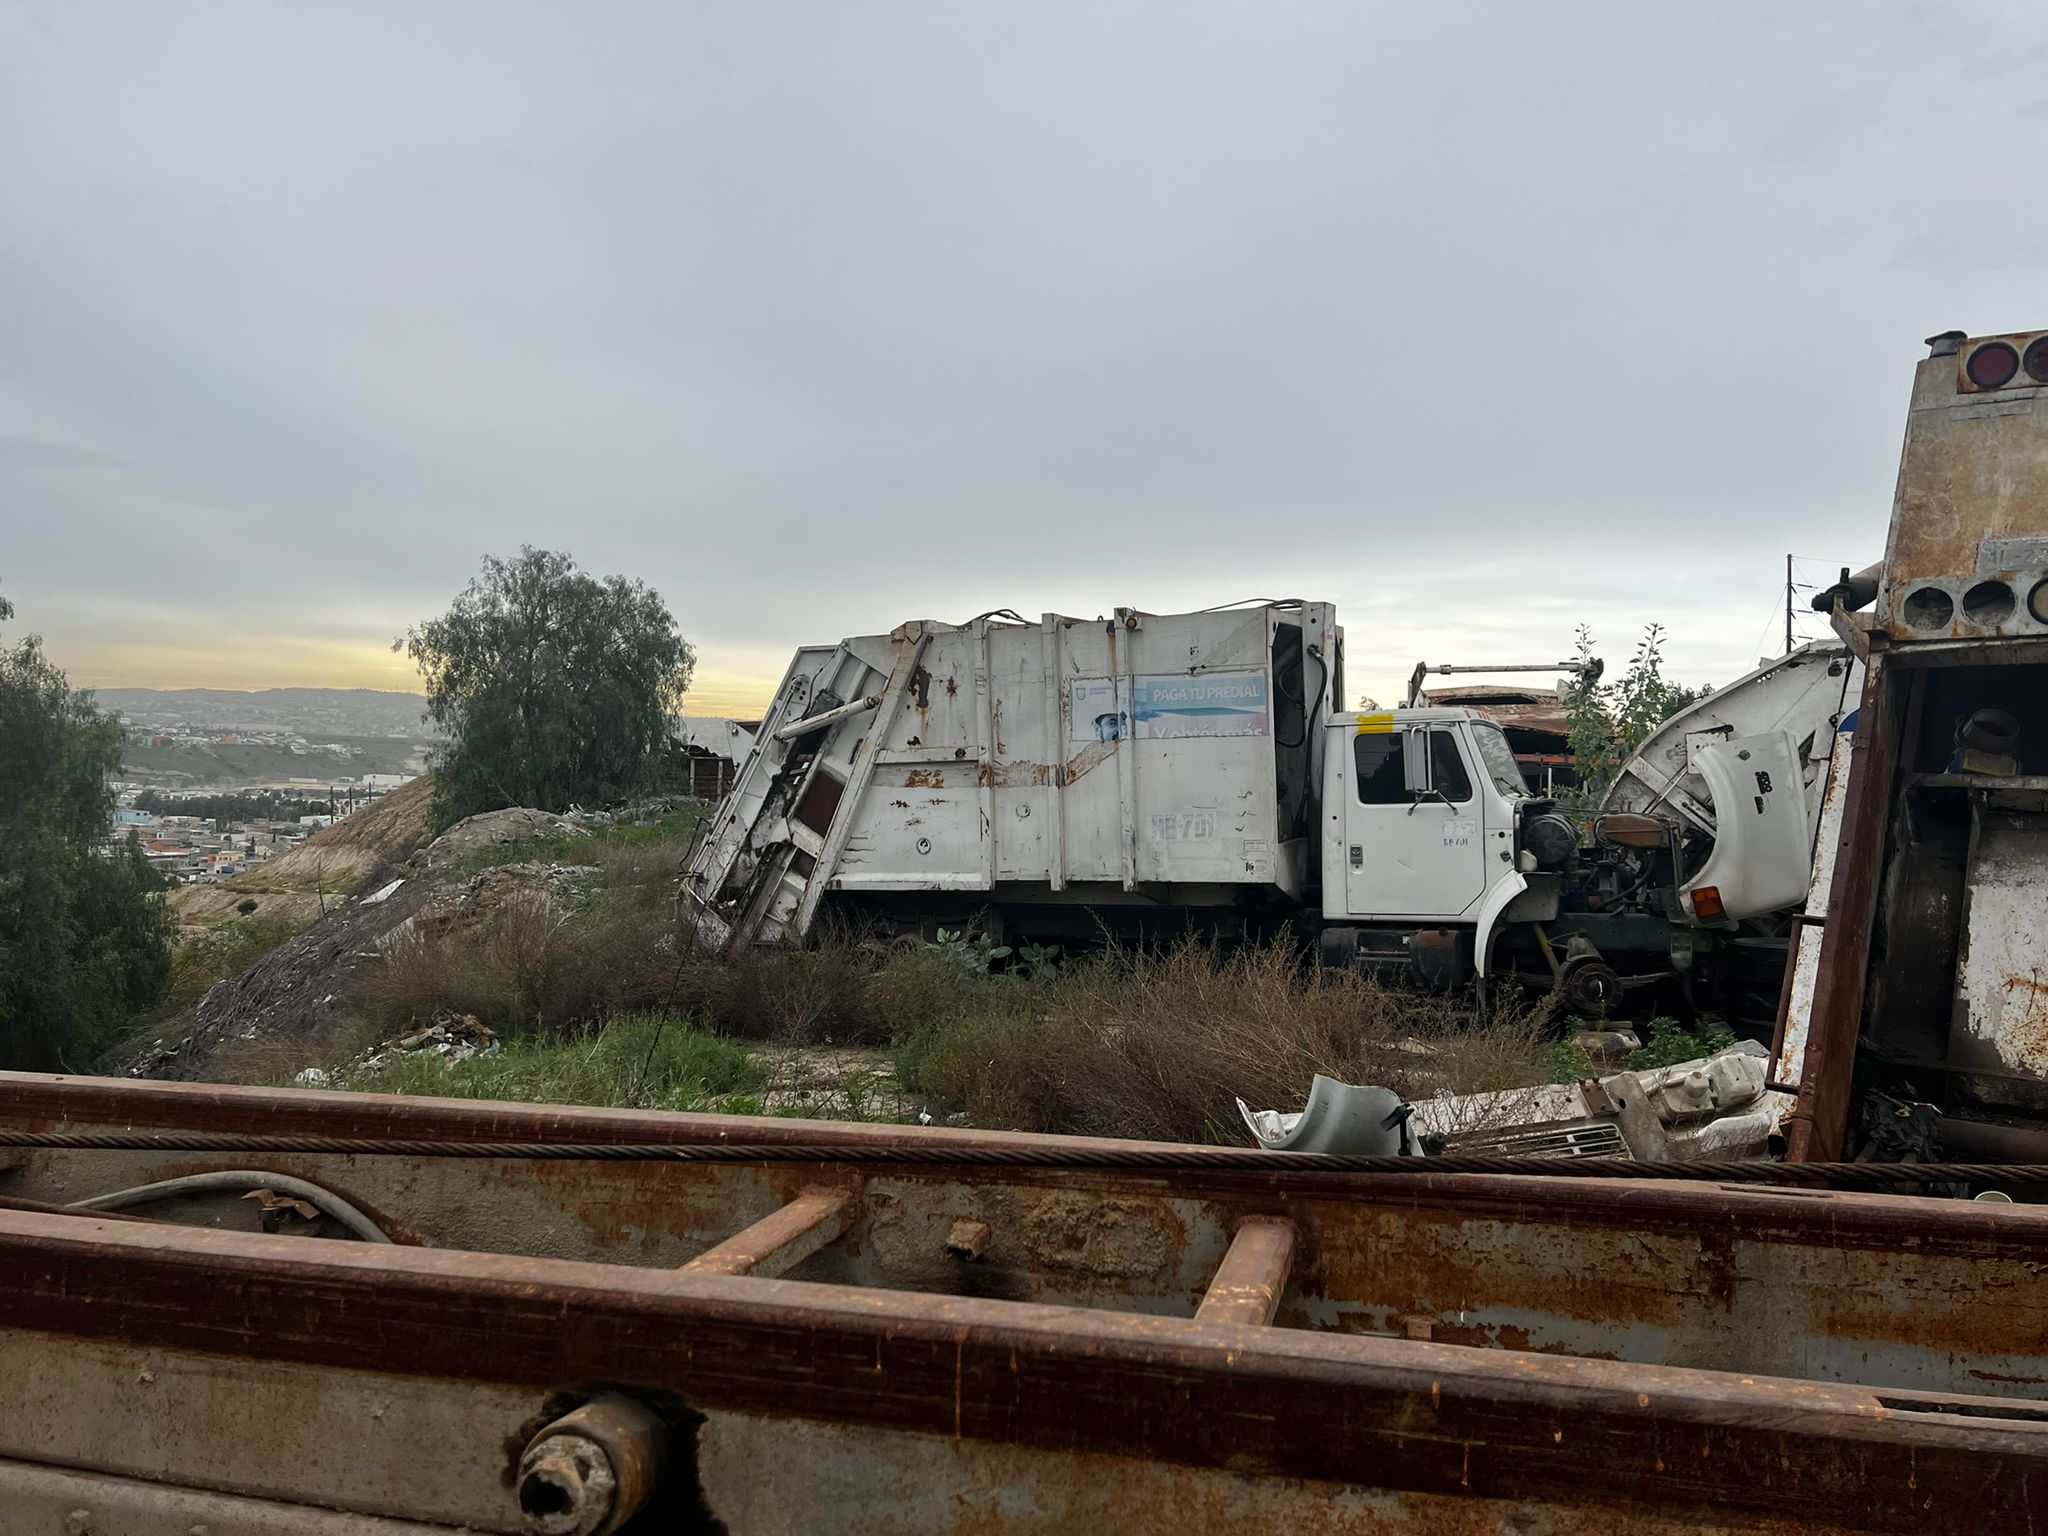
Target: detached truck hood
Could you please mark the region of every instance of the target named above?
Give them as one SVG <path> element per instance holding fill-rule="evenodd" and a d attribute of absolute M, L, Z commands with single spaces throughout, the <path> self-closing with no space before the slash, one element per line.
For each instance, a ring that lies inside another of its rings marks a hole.
<path fill-rule="evenodd" d="M 1798 749 L 1788 732 L 1782 731 L 1702 746 L 1693 756 L 1694 769 L 1706 783 L 1716 815 L 1715 848 L 1699 871 L 1682 885 L 1679 896 L 1695 922 L 1714 923 L 1777 912 L 1798 906 L 1805 897 L 1811 869 L 1810 823 Z"/>

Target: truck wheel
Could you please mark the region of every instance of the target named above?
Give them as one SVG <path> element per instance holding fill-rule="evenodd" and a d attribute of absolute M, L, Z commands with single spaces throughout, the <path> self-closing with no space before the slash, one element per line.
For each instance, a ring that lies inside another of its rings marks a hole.
<path fill-rule="evenodd" d="M 1589 960 L 1568 967 L 1558 984 L 1558 993 L 1565 1006 L 1578 1014 L 1604 1017 L 1609 1007 L 1620 999 L 1622 988 L 1619 975 L 1603 961 Z"/>

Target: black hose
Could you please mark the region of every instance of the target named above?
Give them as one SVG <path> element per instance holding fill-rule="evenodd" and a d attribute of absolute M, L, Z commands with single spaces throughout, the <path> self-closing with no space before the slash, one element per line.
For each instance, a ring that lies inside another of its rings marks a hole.
<path fill-rule="evenodd" d="M 312 1205 L 351 1230 L 361 1240 L 389 1245 L 391 1237 L 362 1211 L 331 1190 L 296 1177 L 271 1171 L 242 1169 L 202 1172 L 122 1189 L 70 1203 L 72 1209 L 93 1212 L 125 1210 L 132 1207 L 216 1191 L 241 1192 L 270 1189 Z"/>

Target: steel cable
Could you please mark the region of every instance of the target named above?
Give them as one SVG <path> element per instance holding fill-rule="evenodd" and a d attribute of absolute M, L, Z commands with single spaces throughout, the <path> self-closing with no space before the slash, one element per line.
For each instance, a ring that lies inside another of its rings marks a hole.
<path fill-rule="evenodd" d="M 43 1132 L 0 1130 L 0 1146 L 37 1149 L 378 1156 L 516 1161 L 640 1161 L 694 1163 L 833 1163 L 863 1165 L 1379 1175 L 1491 1175 L 1735 1183 L 1810 1187 L 1953 1183 L 2048 1183 L 2048 1165 L 1983 1163 L 1861 1163 L 1803 1164 L 1762 1161 L 1644 1162 L 1616 1159 L 1457 1155 L 1434 1157 L 1363 1156 L 1221 1148 L 970 1146 L 902 1142 L 890 1144 L 579 1143 L 477 1142 L 180 1132 Z"/>

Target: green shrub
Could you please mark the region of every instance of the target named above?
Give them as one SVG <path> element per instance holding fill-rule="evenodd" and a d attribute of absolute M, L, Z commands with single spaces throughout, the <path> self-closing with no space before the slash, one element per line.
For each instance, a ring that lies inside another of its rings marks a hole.
<path fill-rule="evenodd" d="M 1644 1047 L 1630 1056 L 1626 1067 L 1632 1071 L 1654 1069 L 1712 1056 L 1733 1046 L 1737 1040 L 1731 1029 L 1718 1020 L 1702 1020 L 1691 1030 L 1674 1019 L 1661 1016 L 1648 1021 Z"/>
<path fill-rule="evenodd" d="M 598 1028 L 560 1035 L 531 1035 L 505 1039 L 495 1055 L 480 1055 L 452 1064 L 428 1053 L 403 1058 L 385 1070 L 353 1081 L 350 1085 L 378 1091 L 482 1099 L 678 1110 L 700 1109 L 714 1099 L 757 1087 L 761 1076 L 745 1048 L 710 1033 L 688 1017 L 659 1014 L 620 1015 Z"/>

